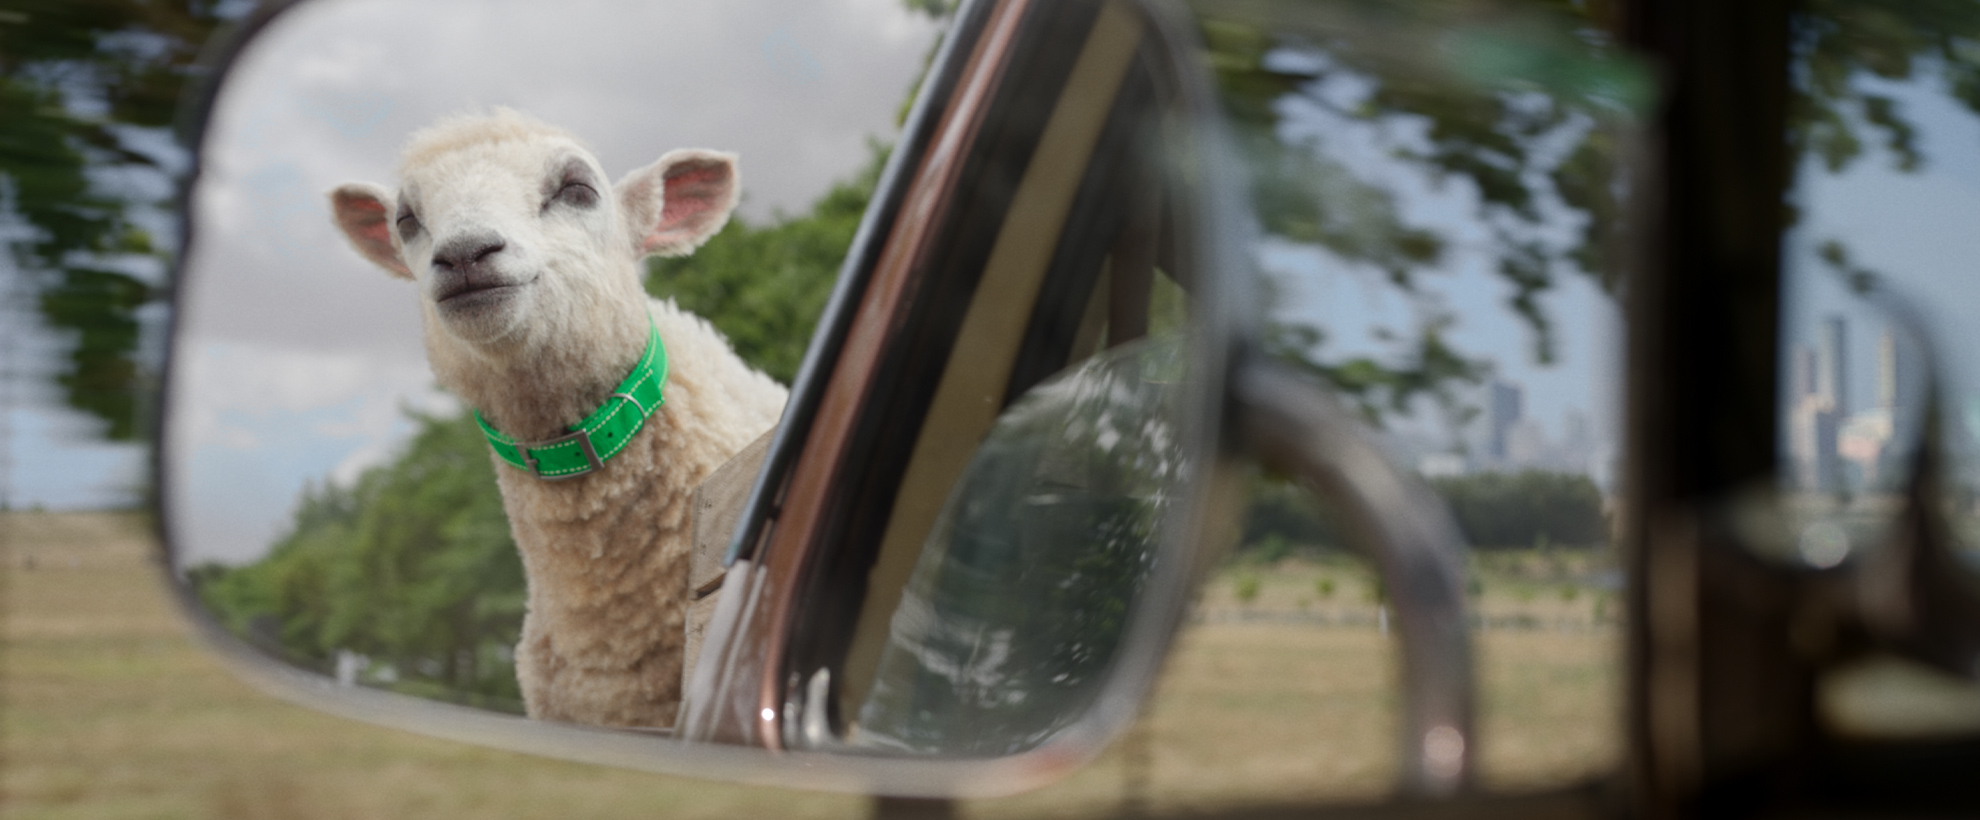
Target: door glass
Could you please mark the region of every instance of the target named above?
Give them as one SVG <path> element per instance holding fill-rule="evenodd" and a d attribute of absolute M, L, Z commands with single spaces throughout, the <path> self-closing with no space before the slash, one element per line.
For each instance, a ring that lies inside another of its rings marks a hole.
<path fill-rule="evenodd" d="M 1178 402 L 1184 371 L 1179 336 L 1171 335 L 1113 346 L 1028 392 L 1001 415 L 944 505 L 893 616 L 875 680 L 858 714 L 853 743 L 881 748 L 992 756 L 1029 749 L 1085 712 L 1100 690 L 1136 603 L 1189 468 Z"/>

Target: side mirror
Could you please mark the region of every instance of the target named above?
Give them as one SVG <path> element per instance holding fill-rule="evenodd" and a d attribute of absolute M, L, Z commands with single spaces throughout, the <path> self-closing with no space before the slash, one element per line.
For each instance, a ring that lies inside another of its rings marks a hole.
<path fill-rule="evenodd" d="M 363 7 L 296 4 L 258 18 L 229 51 L 201 108 L 161 444 L 171 576 L 204 635 L 245 675 L 284 695 L 353 717 L 521 750 L 691 775 L 899 793 L 986 793 L 1033 786 L 1090 756 L 1131 715 L 1185 602 L 1202 533 L 1213 532 L 1217 383 L 1197 315 L 1210 296 L 1198 191 L 1176 168 L 1207 150 L 1207 99 L 1176 26 L 1129 3 L 983 3 L 959 11 L 889 154 L 861 144 L 887 129 L 937 30 L 903 8 L 862 12 L 901 19 L 796 22 L 748 4 L 673 13 L 666 26 L 512 18 L 467 41 L 428 41 L 403 9 L 389 34 L 366 27 Z M 918 653 L 972 609 L 988 623 L 1012 588 L 1059 589 L 1077 580 L 1087 592 L 1059 607 L 1015 612 L 1034 624 L 1072 615 L 1052 648 L 1006 633 L 1017 655 L 1047 658 L 1014 674 L 1040 694 L 1012 724 Z M 566 28 L 624 38 L 567 75 L 505 68 L 494 44 Z M 805 494 L 823 490 L 840 516 L 798 520 Z M 838 276 L 808 347 L 800 314 Z M 650 49 L 638 31 L 698 32 L 676 49 Z M 710 313 L 722 337 L 647 294 Z M 459 107 L 500 100 L 530 114 L 479 111 L 448 121 Z M 774 435 L 783 392 L 736 359 L 794 382 Z M 876 28 L 916 33 L 879 49 L 859 39 Z M 796 255 L 824 240 L 830 269 Z M 617 305 L 577 323 L 568 314 L 591 304 Z M 811 665 L 801 680 L 785 681 L 784 661 Z M 829 160 L 798 163 L 794 140 Z M 817 483 L 815 476 L 858 469 L 863 477 Z"/>

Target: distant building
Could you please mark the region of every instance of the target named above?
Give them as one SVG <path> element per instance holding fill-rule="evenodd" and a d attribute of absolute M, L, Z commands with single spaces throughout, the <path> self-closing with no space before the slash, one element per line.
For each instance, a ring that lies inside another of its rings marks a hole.
<path fill-rule="evenodd" d="M 1517 468 L 1531 468 L 1554 467 L 1556 454 L 1543 429 L 1535 420 L 1522 418 L 1514 423 L 1505 433 L 1504 444 L 1506 465 Z"/>
<path fill-rule="evenodd" d="M 1877 395 L 1875 407 L 1845 417 L 1839 426 L 1836 446 L 1841 457 L 1861 479 L 1855 486 L 1867 491 L 1892 489 L 1895 482 L 1902 480 L 1903 463 L 1920 434 L 1922 387 L 1917 381 L 1919 374 L 1908 348 L 1900 343 L 1893 333 L 1886 331 L 1879 339 L 1877 363 Z"/>
<path fill-rule="evenodd" d="M 1825 398 L 1817 393 L 1801 396 L 1789 412 L 1789 449 L 1795 468 L 1794 483 L 1800 490 L 1837 492 L 1843 489 L 1840 458 L 1837 448 L 1838 419 Z"/>
<path fill-rule="evenodd" d="M 1841 459 L 1854 465 L 1856 474 L 1860 477 L 1860 486 L 1866 489 L 1877 487 L 1888 478 L 1885 469 L 1894 430 L 1892 408 L 1878 407 L 1851 416 L 1838 426 L 1836 449 Z"/>
<path fill-rule="evenodd" d="M 1564 413 L 1563 446 L 1578 449 L 1584 448 L 1594 441 L 1591 425 L 1586 414 L 1577 409 L 1569 409 Z"/>
<path fill-rule="evenodd" d="M 1817 371 L 1817 358 L 1813 349 L 1802 345 L 1796 345 L 1791 352 L 1789 388 L 1789 402 L 1799 401 L 1800 397 L 1817 393 L 1816 375 Z"/>
<path fill-rule="evenodd" d="M 1436 453 L 1423 456 L 1418 462 L 1418 472 L 1428 478 L 1448 478 L 1466 475 L 1469 471 L 1466 457 L 1459 453 L 1450 453 Z"/>
<path fill-rule="evenodd" d="M 1540 419 L 1526 416 L 1524 387 L 1514 381 L 1494 380 L 1484 387 L 1483 430 L 1473 426 L 1463 462 L 1463 473 L 1534 470 L 1585 475 L 1602 482 L 1614 472 L 1616 447 L 1600 437 L 1586 412 L 1574 407 L 1563 408 L 1558 437 Z M 1457 457 L 1414 456 L 1419 472 L 1425 475 L 1451 475 L 1460 466 Z M 1440 447 L 1416 452 L 1435 453 L 1444 450 Z"/>
<path fill-rule="evenodd" d="M 1517 385 L 1496 380 L 1489 385 L 1489 411 L 1490 437 L 1487 448 L 1489 457 L 1493 462 L 1502 464 L 1511 461 L 1508 440 L 1514 427 L 1523 418 L 1523 389 Z"/>
<path fill-rule="evenodd" d="M 1887 330 L 1879 338 L 1878 361 L 1878 382 L 1877 405 L 1886 408 L 1895 407 L 1900 403 L 1902 390 L 1910 369 L 1908 361 L 1901 361 L 1901 354 L 1894 334 Z"/>
<path fill-rule="evenodd" d="M 1817 356 L 1816 393 L 1826 401 L 1829 409 L 1840 417 L 1846 417 L 1850 411 L 1850 404 L 1848 400 L 1847 329 L 1845 319 L 1840 316 L 1830 316 L 1823 322 Z"/>
<path fill-rule="evenodd" d="M 1891 420 L 1890 441 L 1902 443 L 1897 447 L 1885 447 L 1883 457 L 1887 460 L 1908 456 L 1907 451 L 1922 441 L 1925 393 L 1923 369 L 1917 360 L 1916 350 L 1909 345 L 1900 343 L 1896 335 L 1887 330 L 1880 339 L 1879 362 L 1879 406 L 1888 411 Z"/>
<path fill-rule="evenodd" d="M 1844 470 L 1845 462 L 1838 448 L 1841 430 L 1848 416 L 1847 325 L 1842 316 L 1830 316 L 1823 321 L 1815 349 L 1797 346 L 1791 354 L 1788 382 L 1786 444 L 1792 464 L 1793 484 L 1804 491 L 1845 492 L 1851 485 Z"/>
<path fill-rule="evenodd" d="M 1902 478 L 1902 465 L 1919 439 L 1923 392 L 1914 352 L 1888 329 L 1878 339 L 1876 362 L 1876 394 L 1873 406 L 1853 411 L 1848 388 L 1848 326 L 1840 315 L 1824 318 L 1815 347 L 1797 346 L 1789 363 L 1786 444 L 1792 464 L 1792 482 L 1798 489 L 1832 493 L 1885 491 Z"/>

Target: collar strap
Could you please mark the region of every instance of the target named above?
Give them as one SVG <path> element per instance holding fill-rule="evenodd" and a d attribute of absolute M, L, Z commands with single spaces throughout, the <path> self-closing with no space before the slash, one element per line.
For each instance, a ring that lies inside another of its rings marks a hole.
<path fill-rule="evenodd" d="M 623 450 L 651 414 L 663 404 L 662 389 L 667 373 L 667 358 L 656 328 L 649 322 L 649 340 L 641 360 L 598 409 L 570 429 L 568 434 L 542 442 L 520 443 L 493 428 L 476 411 L 475 418 L 497 458 L 547 481 L 574 478 L 603 468 L 604 462 Z"/>

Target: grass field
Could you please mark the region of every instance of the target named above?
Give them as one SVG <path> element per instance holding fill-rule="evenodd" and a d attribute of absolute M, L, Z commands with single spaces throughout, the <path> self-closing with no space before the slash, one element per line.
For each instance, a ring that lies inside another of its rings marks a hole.
<path fill-rule="evenodd" d="M 304 818 L 863 817 L 870 809 L 865 798 L 724 785 L 564 763 L 450 743 L 328 717 L 261 694 L 234 679 L 190 642 L 147 560 L 151 544 L 135 517 L 99 514 L 13 513 L 0 518 L 4 655 L 0 653 L 0 813 L 9 818 Z M 1269 567 L 1234 566 L 1212 581 L 1141 722 L 1098 762 L 1063 782 L 1027 795 L 964 804 L 965 817 L 1097 817 L 1116 812 L 1130 801 L 1157 810 L 1292 798 L 1368 799 L 1386 792 L 1392 775 L 1394 702 L 1389 639 L 1350 614 L 1375 606 L 1351 567 L 1289 561 Z M 1497 788 L 1522 789 L 1566 783 L 1612 768 L 1617 759 L 1615 634 L 1598 613 L 1598 592 L 1563 593 L 1560 580 L 1517 568 L 1484 572 L 1483 609 L 1529 618 L 1524 627 L 1479 632 L 1484 711 L 1481 744 L 1485 781 Z M 1322 577 L 1334 578 L 1333 593 L 1322 595 Z"/>

